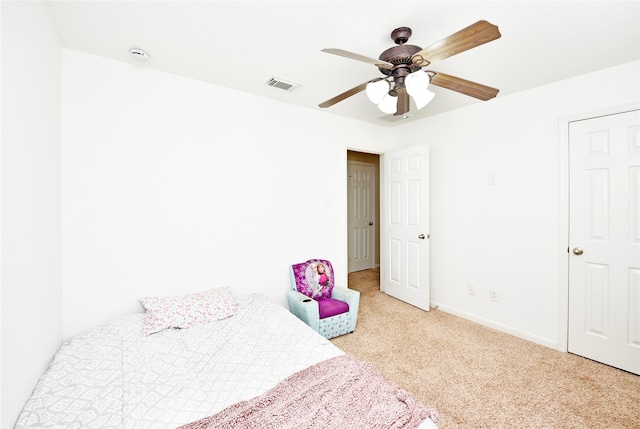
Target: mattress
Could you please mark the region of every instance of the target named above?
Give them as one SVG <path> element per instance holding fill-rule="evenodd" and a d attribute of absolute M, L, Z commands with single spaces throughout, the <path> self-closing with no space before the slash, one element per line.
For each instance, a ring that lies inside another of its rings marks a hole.
<path fill-rule="evenodd" d="M 240 311 L 232 317 L 189 329 L 171 329 L 148 336 L 142 334 L 144 315 L 140 313 L 121 317 L 95 328 L 64 343 L 39 381 L 19 417 L 15 428 L 107 428 L 148 429 L 173 428 L 216 413 L 239 401 L 248 400 L 267 391 L 289 376 L 321 361 L 344 354 L 340 349 L 308 327 L 284 308 L 270 301 L 264 295 L 255 294 L 238 297 Z M 420 428 L 436 427 L 429 419 Z"/>

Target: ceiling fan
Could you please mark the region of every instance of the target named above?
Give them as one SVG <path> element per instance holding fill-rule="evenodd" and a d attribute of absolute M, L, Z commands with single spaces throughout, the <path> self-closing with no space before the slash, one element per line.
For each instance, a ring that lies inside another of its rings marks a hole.
<path fill-rule="evenodd" d="M 423 69 L 433 63 L 502 37 L 497 26 L 481 20 L 423 49 L 418 46 L 406 44 L 412 33 L 411 29 L 407 27 L 395 28 L 391 34 L 391 39 L 397 44 L 381 53 L 378 60 L 340 49 L 324 49 L 320 51 L 372 64 L 385 76 L 372 79 L 342 93 L 320 104 L 321 108 L 329 107 L 347 98 L 366 90 L 368 97 L 386 113 L 392 113 L 396 116 L 406 114 L 410 108 L 410 97 L 411 95 L 419 108 L 423 108 L 435 95 L 426 89 L 429 83 L 485 101 L 495 97 L 500 90 L 494 88 L 435 71 Z"/>

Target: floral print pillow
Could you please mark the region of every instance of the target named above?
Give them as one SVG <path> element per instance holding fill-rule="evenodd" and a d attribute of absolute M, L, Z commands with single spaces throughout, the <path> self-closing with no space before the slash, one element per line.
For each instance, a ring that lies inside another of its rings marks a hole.
<path fill-rule="evenodd" d="M 188 295 L 163 297 L 159 296 L 144 297 L 139 299 L 145 309 L 145 316 L 143 334 L 148 335 L 172 328 L 188 328 L 195 325 L 199 325 L 233 316 L 238 311 L 238 303 L 228 287 L 223 287 Z"/>

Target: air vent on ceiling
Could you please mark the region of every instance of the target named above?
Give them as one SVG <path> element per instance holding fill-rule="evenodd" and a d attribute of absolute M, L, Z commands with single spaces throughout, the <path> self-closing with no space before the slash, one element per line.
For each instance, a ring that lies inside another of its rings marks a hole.
<path fill-rule="evenodd" d="M 288 81 L 278 77 L 271 77 L 267 82 L 268 85 L 285 90 L 289 91 L 293 91 L 296 88 L 300 86 L 300 84 L 290 81 Z"/>

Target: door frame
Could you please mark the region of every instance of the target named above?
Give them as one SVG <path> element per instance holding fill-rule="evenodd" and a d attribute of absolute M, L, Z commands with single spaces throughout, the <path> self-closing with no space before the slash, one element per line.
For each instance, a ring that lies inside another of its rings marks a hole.
<path fill-rule="evenodd" d="M 569 304 L 569 245 L 569 224 L 570 220 L 569 203 L 569 126 L 571 122 L 618 114 L 640 109 L 640 103 L 629 103 L 559 117 L 558 130 L 559 135 L 558 140 L 558 214 L 558 302 L 558 334 L 557 351 L 568 352 Z"/>

